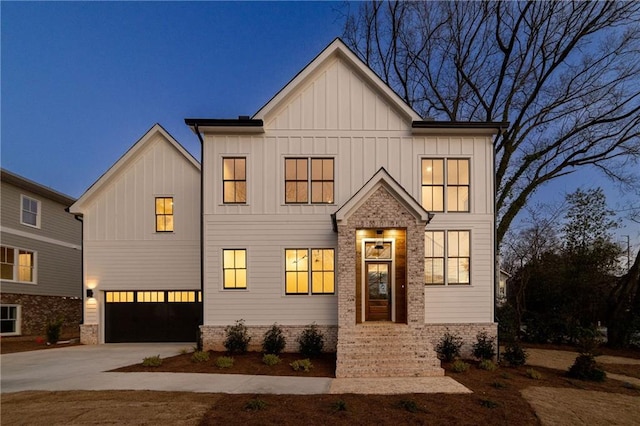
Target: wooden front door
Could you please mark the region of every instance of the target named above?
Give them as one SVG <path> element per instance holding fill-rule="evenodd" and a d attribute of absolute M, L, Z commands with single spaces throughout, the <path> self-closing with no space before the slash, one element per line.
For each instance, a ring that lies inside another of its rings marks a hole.
<path fill-rule="evenodd" d="M 366 262 L 366 310 L 365 321 L 391 321 L 391 262 Z"/>

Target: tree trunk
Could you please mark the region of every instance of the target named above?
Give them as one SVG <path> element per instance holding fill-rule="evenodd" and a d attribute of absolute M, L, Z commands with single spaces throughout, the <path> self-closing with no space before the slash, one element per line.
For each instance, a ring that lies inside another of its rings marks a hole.
<path fill-rule="evenodd" d="M 639 251 L 631 268 L 625 275 L 620 278 L 615 288 L 611 291 L 608 301 L 607 324 L 607 345 L 611 347 L 625 347 L 629 345 L 632 333 L 634 332 L 634 321 L 639 321 L 640 315 L 640 251 Z"/>

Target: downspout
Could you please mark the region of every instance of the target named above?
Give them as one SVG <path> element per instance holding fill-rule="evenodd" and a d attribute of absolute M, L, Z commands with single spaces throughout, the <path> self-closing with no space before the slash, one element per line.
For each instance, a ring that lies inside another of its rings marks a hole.
<path fill-rule="evenodd" d="M 493 177 L 493 194 L 494 214 L 493 212 L 494 220 L 493 228 L 494 248 L 494 257 L 493 261 L 494 267 L 493 283 L 492 288 L 494 322 L 498 324 L 497 315 L 496 285 L 499 281 L 499 273 L 500 269 L 498 261 L 499 261 L 499 249 L 497 239 L 497 201 L 496 162 L 496 154 L 495 144 L 497 140 L 502 134 L 502 127 L 498 127 L 498 134 L 493 143 L 493 150 L 494 148 L 492 169 Z M 501 359 L 500 352 L 500 343 L 498 330 L 497 329 L 496 338 L 496 344 L 497 362 L 499 363 Z"/>
<path fill-rule="evenodd" d="M 81 215 L 77 214 L 74 214 L 74 218 L 81 223 L 81 293 L 82 303 L 81 316 L 81 320 L 80 324 L 84 326 L 84 315 L 85 301 L 84 286 L 85 282 L 84 275 L 84 223 Z M 69 208 L 64 209 L 69 213 Z"/>
<path fill-rule="evenodd" d="M 203 162 L 204 148 L 204 141 L 199 131 L 197 122 L 194 126 L 195 132 L 201 144 L 200 157 L 201 170 L 200 175 L 200 230 L 199 234 L 200 246 L 200 290 L 202 299 L 201 306 L 201 322 L 200 326 L 204 326 L 204 300 L 205 296 L 204 291 L 204 237 L 203 233 L 204 227 L 204 169 L 202 166 Z M 198 350 L 202 350 L 203 343 L 201 330 L 199 328 L 197 335 L 197 341 L 196 343 Z"/>

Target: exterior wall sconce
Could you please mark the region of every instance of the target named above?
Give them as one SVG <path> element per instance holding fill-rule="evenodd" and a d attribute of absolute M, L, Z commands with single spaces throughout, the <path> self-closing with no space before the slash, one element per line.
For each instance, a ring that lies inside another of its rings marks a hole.
<path fill-rule="evenodd" d="M 94 297 L 94 293 L 93 289 L 86 289 L 86 297 L 88 298 L 92 298 Z"/>
<path fill-rule="evenodd" d="M 376 233 L 380 239 L 378 239 L 376 240 L 376 244 L 374 248 L 377 250 L 381 250 L 384 249 L 384 244 L 383 246 L 384 241 L 383 236 L 383 230 L 378 229 L 377 231 L 376 229 Z"/>

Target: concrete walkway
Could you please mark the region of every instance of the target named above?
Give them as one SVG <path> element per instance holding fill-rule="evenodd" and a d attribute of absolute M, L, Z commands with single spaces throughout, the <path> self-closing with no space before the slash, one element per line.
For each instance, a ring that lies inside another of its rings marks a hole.
<path fill-rule="evenodd" d="M 469 389 L 449 377 L 404 378 L 400 379 L 342 379 L 283 376 L 260 376 L 225 374 L 168 373 L 117 373 L 105 371 L 141 362 L 143 358 L 153 355 L 158 355 L 163 358 L 179 354 L 181 350 L 190 348 L 192 344 L 154 344 L 113 344 L 80 346 L 0 355 L 1 368 L 0 387 L 2 393 L 36 390 L 50 391 L 73 390 L 149 390 L 224 393 L 237 394 L 242 393 L 301 394 L 350 393 L 375 394 L 420 393 L 471 393 Z"/>

